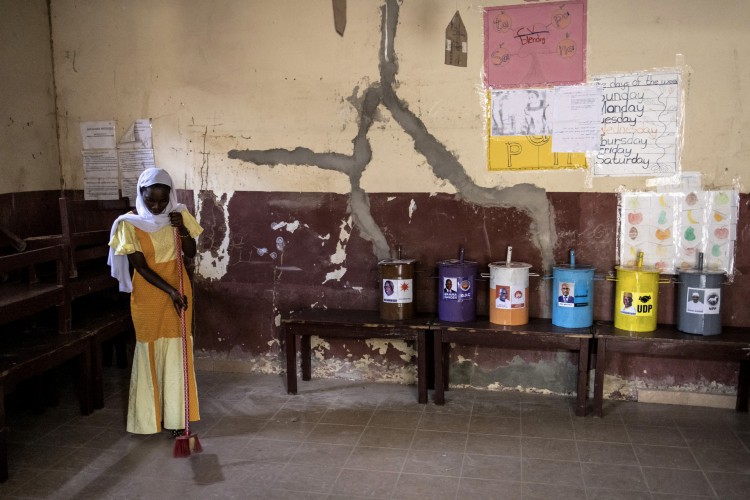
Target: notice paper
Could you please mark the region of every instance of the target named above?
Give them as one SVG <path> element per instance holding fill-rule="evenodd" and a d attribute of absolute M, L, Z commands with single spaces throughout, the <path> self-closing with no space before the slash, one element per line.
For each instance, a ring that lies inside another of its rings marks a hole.
<path fill-rule="evenodd" d="M 119 199 L 118 182 L 118 178 L 86 178 L 84 181 L 84 198 L 87 200 L 115 200 Z"/>
<path fill-rule="evenodd" d="M 142 171 L 148 168 L 152 168 L 155 166 L 154 153 L 153 149 L 126 149 L 119 151 L 118 157 L 120 170 L 123 178 L 138 177 Z"/>
<path fill-rule="evenodd" d="M 81 123 L 82 146 L 84 150 L 97 149 L 115 149 L 116 145 L 115 138 L 115 121 L 90 121 Z"/>
<path fill-rule="evenodd" d="M 139 149 L 152 148 L 152 127 L 150 119 L 140 119 L 135 121 L 134 121 L 125 133 L 121 138 L 118 144 L 118 148 L 123 149 Z"/>
<path fill-rule="evenodd" d="M 83 150 L 82 155 L 84 167 L 84 174 L 85 178 L 109 178 L 118 179 L 118 166 L 117 151 L 113 149 L 102 149 L 100 150 Z"/>
<path fill-rule="evenodd" d="M 598 152 L 601 138 L 601 112 L 602 90 L 595 86 L 583 85 L 585 86 L 568 86 L 555 88 L 552 103 L 553 132 L 552 137 L 552 152 Z"/>

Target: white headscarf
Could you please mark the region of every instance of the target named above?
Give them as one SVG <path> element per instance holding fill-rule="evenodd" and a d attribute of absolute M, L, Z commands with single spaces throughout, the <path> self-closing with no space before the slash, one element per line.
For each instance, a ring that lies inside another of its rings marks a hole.
<path fill-rule="evenodd" d="M 136 213 L 130 213 L 122 215 L 115 220 L 111 229 L 110 242 L 114 236 L 121 221 L 127 221 L 145 232 L 155 232 L 165 226 L 170 224 L 169 213 L 174 212 L 181 212 L 186 209 L 185 205 L 178 202 L 171 177 L 165 170 L 158 168 L 150 168 L 143 171 L 138 180 L 136 192 Z M 108 264 L 111 268 L 111 276 L 119 280 L 119 291 L 128 293 L 132 292 L 132 285 L 127 256 L 123 255 L 115 255 L 114 249 L 110 246 L 108 260 Z M 159 214 L 152 214 L 146 206 L 142 196 L 142 189 L 157 184 L 163 184 L 170 188 L 168 206 Z"/>

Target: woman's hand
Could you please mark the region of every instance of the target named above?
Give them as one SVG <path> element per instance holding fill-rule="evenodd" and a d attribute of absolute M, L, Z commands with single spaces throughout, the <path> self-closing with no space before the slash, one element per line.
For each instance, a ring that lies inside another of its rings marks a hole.
<path fill-rule="evenodd" d="M 188 301 L 186 296 L 180 295 L 179 290 L 173 289 L 169 294 L 174 306 L 177 313 L 179 316 L 183 310 L 187 310 L 188 306 Z"/>
<path fill-rule="evenodd" d="M 181 235 L 185 235 L 188 234 L 188 230 L 184 225 L 182 215 L 180 212 L 169 212 L 170 225 L 178 229 Z"/>

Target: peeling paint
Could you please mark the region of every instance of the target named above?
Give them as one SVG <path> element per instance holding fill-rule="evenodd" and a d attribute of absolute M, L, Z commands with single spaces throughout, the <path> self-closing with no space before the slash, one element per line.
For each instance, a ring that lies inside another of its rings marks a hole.
<path fill-rule="evenodd" d="M 220 200 L 215 200 L 215 206 L 220 207 L 223 211 L 223 227 L 226 228 L 221 243 L 216 247 L 215 242 L 207 245 L 200 244 L 200 250 L 196 258 L 196 266 L 195 273 L 205 279 L 210 280 L 220 280 L 227 272 L 227 267 L 229 263 L 228 252 L 231 236 L 229 229 L 229 203 L 235 192 L 223 194 Z M 196 213 L 199 217 L 198 222 L 203 222 L 200 218 L 202 213 L 201 208 L 203 201 L 201 196 L 205 196 L 205 193 L 196 193 L 195 197 Z M 199 238 L 209 237 L 202 234 Z M 218 226 L 215 222 L 211 222 L 213 226 Z M 207 250 L 201 250 L 207 247 Z"/>
<path fill-rule="evenodd" d="M 381 355 L 385 355 L 389 348 L 390 347 L 402 353 L 399 357 L 408 363 L 416 354 L 416 350 L 405 341 L 399 340 L 367 339 L 365 342 L 372 350 L 377 351 Z"/>
<path fill-rule="evenodd" d="M 300 227 L 300 222 L 297 220 L 293 222 L 278 222 L 272 223 L 271 227 L 274 231 L 282 228 L 285 228 L 288 232 L 293 233 Z"/>
<path fill-rule="evenodd" d="M 350 217 L 346 220 L 342 220 L 340 228 L 340 232 L 335 253 L 330 258 L 330 262 L 334 264 L 340 264 L 344 262 L 346 258 L 346 245 L 351 235 L 351 228 L 352 218 Z"/>
<path fill-rule="evenodd" d="M 274 323 L 276 327 L 280 327 L 281 325 L 281 314 L 276 314 L 274 318 Z"/>
<path fill-rule="evenodd" d="M 347 269 L 346 267 L 342 267 L 334 271 L 330 272 L 327 273 L 325 278 L 322 283 L 323 284 L 324 284 L 329 281 L 334 280 L 338 281 L 346 273 Z"/>
<path fill-rule="evenodd" d="M 409 215 L 409 223 L 410 225 L 411 221 L 413 215 L 417 208 L 416 202 L 413 198 L 410 203 L 408 211 Z"/>

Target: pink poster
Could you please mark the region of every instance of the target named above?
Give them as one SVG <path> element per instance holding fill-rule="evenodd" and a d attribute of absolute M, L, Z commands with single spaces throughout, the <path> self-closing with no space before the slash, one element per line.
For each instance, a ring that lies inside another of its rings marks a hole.
<path fill-rule="evenodd" d="M 558 2 L 533 5 L 517 5 L 485 8 L 484 15 L 485 50 L 485 76 L 487 86 L 493 88 L 533 87 L 577 84 L 585 82 L 586 18 L 586 0 L 577 0 L 569 2 Z"/>

